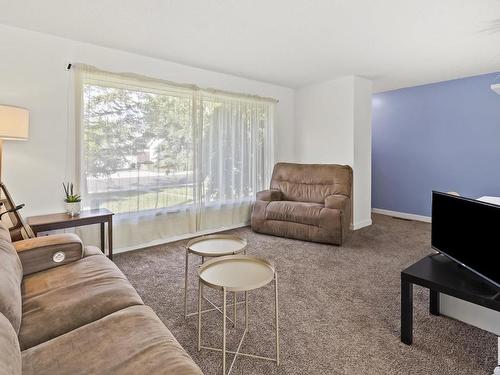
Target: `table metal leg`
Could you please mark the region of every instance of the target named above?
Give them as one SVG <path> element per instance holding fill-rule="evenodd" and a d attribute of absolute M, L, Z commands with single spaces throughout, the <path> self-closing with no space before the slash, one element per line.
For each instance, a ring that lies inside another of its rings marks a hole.
<path fill-rule="evenodd" d="M 205 258 L 203 255 L 201 258 L 201 265 L 205 262 Z M 202 298 L 204 298 L 203 291 L 202 292 Z"/>
<path fill-rule="evenodd" d="M 227 314 L 226 307 L 226 290 L 227 289 L 223 288 L 223 333 L 222 354 L 222 361 L 223 359 L 222 367 L 222 371 L 223 375 L 225 375 L 226 371 L 226 312 Z M 201 316 L 201 313 L 198 315 Z"/>
<path fill-rule="evenodd" d="M 237 305 L 237 296 L 236 292 L 233 292 L 233 327 L 236 328 L 236 323 Z"/>
<path fill-rule="evenodd" d="M 440 293 L 431 289 L 429 289 L 429 295 L 430 299 L 429 310 L 431 315 L 439 316 L 440 314 Z"/>
<path fill-rule="evenodd" d="M 203 286 L 201 281 L 199 281 L 198 301 L 198 351 L 202 350 L 201 349 L 201 319 L 202 313 L 201 315 L 202 297 L 202 292 Z"/>
<path fill-rule="evenodd" d="M 188 276 L 188 269 L 189 253 L 188 249 L 186 249 L 185 260 L 185 268 L 184 297 L 184 316 L 186 320 L 187 318 L 188 313 L 187 308 L 187 304 Z"/>
<path fill-rule="evenodd" d="M 500 337 L 496 338 L 498 339 L 498 366 L 494 368 L 493 375 L 497 375 L 500 374 Z"/>
<path fill-rule="evenodd" d="M 245 293 L 245 329 L 248 330 L 248 320 L 249 322 L 248 315 L 248 293 L 247 291 L 243 292 Z"/>
<path fill-rule="evenodd" d="M 227 320 L 231 320 L 227 316 L 227 293 L 226 288 L 223 288 L 223 306 L 221 311 L 223 319 L 223 339 L 222 348 L 218 347 L 201 346 L 201 335 L 199 332 L 199 337 L 198 344 L 199 350 L 202 349 L 210 350 L 222 353 L 222 361 L 223 375 L 228 375 L 230 374 L 238 356 L 242 356 L 275 362 L 279 366 L 280 357 L 279 340 L 279 328 L 278 317 L 279 313 L 278 302 L 278 291 L 277 274 L 274 279 L 275 284 L 274 288 L 275 294 L 274 302 L 275 306 L 276 344 L 276 357 L 269 357 L 246 353 L 241 353 L 240 350 L 248 330 L 249 322 L 248 299 L 248 291 L 245 291 L 245 317 L 245 329 L 238 345 L 236 351 L 226 350 L 226 335 L 227 331 L 226 326 Z M 202 286 L 200 281 L 199 297 L 198 316 L 199 320 L 198 327 L 201 328 L 201 290 Z M 235 354 L 226 374 L 226 354 Z"/>
<path fill-rule="evenodd" d="M 279 365 L 279 355 L 280 351 L 279 344 L 279 322 L 278 317 L 279 313 L 278 302 L 278 277 L 276 271 L 275 274 L 274 282 L 275 286 L 275 318 L 276 338 L 276 363 L 278 367 Z"/>
<path fill-rule="evenodd" d="M 402 342 L 408 345 L 412 345 L 413 331 L 413 284 L 407 281 L 402 278 L 401 281 L 401 342 Z"/>

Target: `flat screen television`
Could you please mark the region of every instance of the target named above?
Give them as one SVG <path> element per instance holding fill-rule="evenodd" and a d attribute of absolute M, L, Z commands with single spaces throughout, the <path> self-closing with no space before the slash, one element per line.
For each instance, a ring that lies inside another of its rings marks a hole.
<path fill-rule="evenodd" d="M 443 254 L 479 275 L 500 288 L 500 206 L 471 199 L 433 191 L 432 198 L 432 227 L 431 242 L 432 248 Z"/>

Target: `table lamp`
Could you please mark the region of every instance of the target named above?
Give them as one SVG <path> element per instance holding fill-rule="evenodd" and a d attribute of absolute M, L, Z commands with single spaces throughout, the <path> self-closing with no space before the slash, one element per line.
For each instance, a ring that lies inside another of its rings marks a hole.
<path fill-rule="evenodd" d="M 5 105 L 0 105 L 0 180 L 1 182 L 2 162 L 2 152 L 3 140 L 28 140 L 29 120 L 29 111 L 26 109 L 18 107 Z"/>

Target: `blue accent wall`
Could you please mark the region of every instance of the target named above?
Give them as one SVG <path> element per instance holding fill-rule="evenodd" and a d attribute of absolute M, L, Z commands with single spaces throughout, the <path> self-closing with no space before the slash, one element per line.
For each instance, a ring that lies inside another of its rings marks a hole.
<path fill-rule="evenodd" d="M 475 198 L 485 195 L 500 196 L 500 96 L 491 90 L 490 85 L 495 81 L 500 82 L 499 73 L 483 75 L 373 94 L 372 128 L 372 206 L 376 208 L 427 216 L 431 215 L 431 190 L 455 191 L 465 196 Z"/>

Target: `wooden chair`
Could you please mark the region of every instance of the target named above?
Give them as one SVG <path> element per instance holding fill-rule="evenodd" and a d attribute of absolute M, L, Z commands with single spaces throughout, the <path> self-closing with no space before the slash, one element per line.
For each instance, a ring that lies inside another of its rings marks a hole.
<path fill-rule="evenodd" d="M 11 238 L 13 242 L 29 238 L 34 238 L 35 236 L 31 229 L 24 221 L 18 211 L 25 206 L 24 204 L 18 205 L 15 204 L 8 190 L 4 184 L 0 182 L 0 219 L 8 226 Z"/>

